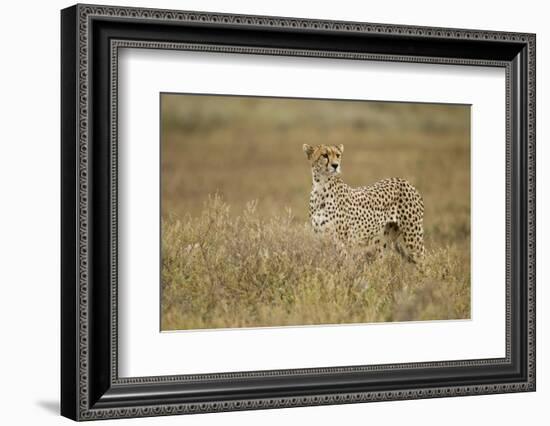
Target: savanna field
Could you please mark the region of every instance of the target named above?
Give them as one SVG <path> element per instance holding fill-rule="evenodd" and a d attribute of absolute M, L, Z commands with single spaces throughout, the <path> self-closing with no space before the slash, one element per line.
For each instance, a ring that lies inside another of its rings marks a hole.
<path fill-rule="evenodd" d="M 320 101 L 164 94 L 161 98 L 162 212 L 161 329 L 166 330 L 428 320 L 465 319 L 470 317 L 470 112 L 466 106 L 369 102 Z M 308 223 L 308 206 L 311 183 L 310 166 L 302 150 L 303 144 L 345 144 L 341 176 L 350 186 L 365 186 L 383 178 L 398 176 L 410 181 L 423 196 L 426 258 L 421 270 L 390 251 L 381 259 L 375 259 L 359 249 L 338 250 L 331 240 L 313 233 Z"/>

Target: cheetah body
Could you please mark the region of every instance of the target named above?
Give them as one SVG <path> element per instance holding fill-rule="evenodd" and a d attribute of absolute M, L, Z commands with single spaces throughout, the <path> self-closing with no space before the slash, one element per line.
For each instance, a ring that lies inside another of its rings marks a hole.
<path fill-rule="evenodd" d="M 424 256 L 423 229 L 423 220 L 424 208 L 422 198 L 416 189 L 406 180 L 399 178 L 388 178 L 368 186 L 353 188 L 344 183 L 339 172 L 341 155 L 343 151 L 343 145 L 336 147 L 321 145 L 311 149 L 308 157 L 312 162 L 312 172 L 313 182 L 309 206 L 311 224 L 314 231 L 319 233 L 330 234 L 345 243 L 359 243 L 380 252 L 385 248 L 393 248 L 409 260 L 415 262 Z M 305 144 L 304 151 L 308 154 Z"/>

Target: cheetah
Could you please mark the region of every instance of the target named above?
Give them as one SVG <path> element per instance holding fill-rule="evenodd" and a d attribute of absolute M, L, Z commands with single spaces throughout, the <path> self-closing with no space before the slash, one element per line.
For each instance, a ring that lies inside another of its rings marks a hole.
<path fill-rule="evenodd" d="M 355 243 L 371 248 L 376 254 L 381 255 L 384 248 L 392 248 L 410 262 L 417 263 L 423 259 L 425 251 L 423 239 L 423 219 L 424 209 L 422 197 L 416 189 L 405 179 L 394 177 L 381 180 L 369 186 L 353 188 L 344 183 L 341 177 L 341 162 L 344 149 L 343 145 L 323 145 L 311 146 L 304 143 L 303 150 L 311 164 L 312 176 L 312 188 L 309 205 L 309 210 L 312 228 L 317 233 L 329 234 L 344 244 Z M 403 240 L 403 247 L 398 240 Z"/>

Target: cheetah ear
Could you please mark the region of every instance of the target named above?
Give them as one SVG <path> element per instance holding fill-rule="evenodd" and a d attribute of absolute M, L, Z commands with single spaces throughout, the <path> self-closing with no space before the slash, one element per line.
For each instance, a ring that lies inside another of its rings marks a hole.
<path fill-rule="evenodd" d="M 344 152 L 344 146 L 345 145 L 341 144 L 339 146 L 338 144 L 338 148 L 341 154 L 342 153 Z"/>
<path fill-rule="evenodd" d="M 306 155 L 308 159 L 311 159 L 312 153 L 313 155 L 314 148 L 311 146 L 307 144 L 303 144 L 303 150 Z"/>

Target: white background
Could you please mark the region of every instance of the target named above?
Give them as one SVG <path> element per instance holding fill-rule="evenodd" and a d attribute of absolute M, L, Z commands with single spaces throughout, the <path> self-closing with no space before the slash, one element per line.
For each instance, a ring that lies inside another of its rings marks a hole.
<path fill-rule="evenodd" d="M 124 49 L 119 55 L 119 192 L 121 196 L 119 203 L 119 374 L 124 377 L 298 368 L 443 360 L 497 358 L 505 356 L 505 123 L 505 74 L 502 68 L 473 67 L 421 64 L 381 63 L 304 58 L 232 55 L 212 53 Z M 159 333 L 159 204 L 150 200 L 159 200 L 159 121 L 158 102 L 160 92 L 202 93 L 407 101 L 471 104 L 472 174 L 472 305 L 471 320 L 297 327 L 286 327 Z M 218 347 L 225 347 L 223 356 L 219 356 Z"/>
<path fill-rule="evenodd" d="M 0 164 L 1 205 L 0 236 L 1 263 L 0 274 L 0 322 L 2 329 L 0 360 L 0 389 L 2 424 L 68 424 L 68 420 L 58 417 L 59 371 L 59 26 L 59 9 L 71 3 L 53 0 L 48 2 L 9 2 L 2 7 L 2 64 L 0 68 L 1 141 Z M 358 2 L 354 0 L 333 2 L 283 0 L 258 2 L 240 0 L 160 1 L 119 1 L 127 5 L 348 20 L 533 32 L 537 32 L 537 89 L 538 125 L 537 227 L 538 289 L 537 298 L 538 332 L 538 389 L 536 393 L 306 408 L 148 419 L 118 420 L 121 424 L 255 425 L 260 424 L 342 424 L 352 423 L 426 425 L 462 425 L 490 423 L 499 425 L 546 424 L 550 397 L 550 375 L 548 343 L 550 339 L 549 292 L 546 284 L 550 278 L 549 245 L 550 229 L 543 219 L 550 216 L 550 199 L 548 195 L 550 151 L 547 143 L 550 127 L 545 119 L 550 113 L 548 79 L 550 72 L 550 29 L 547 25 L 547 12 L 542 1 L 463 1 L 445 5 L 437 1 Z M 120 4 L 106 0 L 106 4 Z"/>

